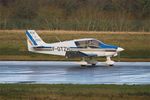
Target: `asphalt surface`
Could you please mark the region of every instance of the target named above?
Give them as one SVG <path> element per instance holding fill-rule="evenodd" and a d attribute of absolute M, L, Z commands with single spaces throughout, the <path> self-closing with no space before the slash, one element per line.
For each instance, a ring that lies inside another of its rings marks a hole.
<path fill-rule="evenodd" d="M 73 84 L 150 84 L 150 62 L 116 62 L 114 66 L 110 67 L 100 63 L 95 67 L 87 66 L 89 67 L 80 67 L 80 65 L 75 62 L 67 62 L 39 61 L 0 61 L 0 83 L 23 83 L 52 84 L 70 83 Z"/>

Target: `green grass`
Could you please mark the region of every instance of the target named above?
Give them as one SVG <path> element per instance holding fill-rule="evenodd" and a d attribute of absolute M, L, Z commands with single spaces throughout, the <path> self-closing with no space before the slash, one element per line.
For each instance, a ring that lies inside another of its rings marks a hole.
<path fill-rule="evenodd" d="M 61 84 L 54 85 L 42 84 L 0 84 L 0 100 L 149 100 L 150 98 L 150 85 L 79 85 L 65 84 L 67 85 Z"/>
<path fill-rule="evenodd" d="M 85 34 L 82 32 L 75 32 L 69 31 L 65 33 L 63 33 L 63 31 L 59 33 L 55 32 L 56 31 L 42 32 L 40 30 L 39 34 L 42 38 L 44 41 L 52 43 L 53 42 L 57 42 L 57 40 L 55 38 L 56 36 L 62 40 L 80 39 L 81 38 L 95 38 L 100 40 L 108 44 L 112 44 L 123 47 L 126 50 L 121 53 L 121 59 L 124 61 L 129 61 L 129 59 L 142 59 L 142 61 L 147 61 L 147 59 L 150 59 L 150 47 L 149 42 L 150 38 L 150 34 L 135 34 L 137 33 L 131 34 L 126 33 L 122 34 L 120 33 L 113 34 L 109 33 L 107 34 L 100 32 L 91 33 L 85 32 Z M 24 32 L 23 31 L 19 32 L 11 31 L 0 31 L 0 60 L 69 60 L 64 57 L 63 57 L 48 55 L 31 53 L 27 51 L 26 37 Z M 71 60 L 80 60 L 78 59 L 68 59 Z M 98 60 L 101 60 L 101 58 L 98 58 Z M 117 60 L 117 57 L 114 59 Z M 104 59 L 103 57 L 102 60 Z"/>

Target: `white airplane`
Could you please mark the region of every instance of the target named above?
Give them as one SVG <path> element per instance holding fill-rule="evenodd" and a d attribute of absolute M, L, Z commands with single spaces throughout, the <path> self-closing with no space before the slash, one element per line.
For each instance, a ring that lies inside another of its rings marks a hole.
<path fill-rule="evenodd" d="M 90 38 L 78 39 L 66 41 L 53 43 L 45 43 L 34 30 L 27 30 L 26 32 L 28 48 L 28 51 L 36 53 L 49 54 L 54 55 L 65 56 L 67 58 L 77 57 L 81 57 L 83 60 L 80 62 L 79 62 L 81 66 L 91 65 L 94 66 L 97 64 L 97 61 L 92 58 L 97 57 L 106 57 L 107 61 L 106 59 L 105 65 L 106 64 L 110 66 L 114 65 L 114 60 L 113 62 L 110 58 L 114 56 L 117 56 L 118 53 L 124 50 L 123 48 L 117 46 L 105 44 L 102 42 L 93 38 Z"/>

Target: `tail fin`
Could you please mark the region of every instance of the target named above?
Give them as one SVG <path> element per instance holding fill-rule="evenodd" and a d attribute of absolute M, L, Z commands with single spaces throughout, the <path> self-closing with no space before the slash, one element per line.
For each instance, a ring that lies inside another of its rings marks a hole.
<path fill-rule="evenodd" d="M 45 44 L 45 43 L 39 36 L 35 31 L 36 30 L 27 30 L 26 33 L 27 38 L 31 44 L 31 45 L 36 46 L 41 46 Z"/>
<path fill-rule="evenodd" d="M 28 49 L 29 51 L 33 51 L 33 47 L 44 46 L 42 45 L 46 44 L 39 36 L 35 31 L 36 30 L 27 30 L 26 33 L 27 39 Z"/>

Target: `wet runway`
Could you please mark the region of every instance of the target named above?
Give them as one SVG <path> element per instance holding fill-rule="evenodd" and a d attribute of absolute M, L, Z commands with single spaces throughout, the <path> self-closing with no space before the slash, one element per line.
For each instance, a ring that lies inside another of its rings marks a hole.
<path fill-rule="evenodd" d="M 115 63 L 115 66 L 111 67 L 105 65 L 101 63 L 100 63 L 95 67 L 80 67 L 80 65 L 75 62 L 63 62 L 43 61 L 0 61 L 0 83 L 37 83 L 56 84 L 64 83 L 81 84 L 150 84 L 150 62 L 121 62 Z"/>

